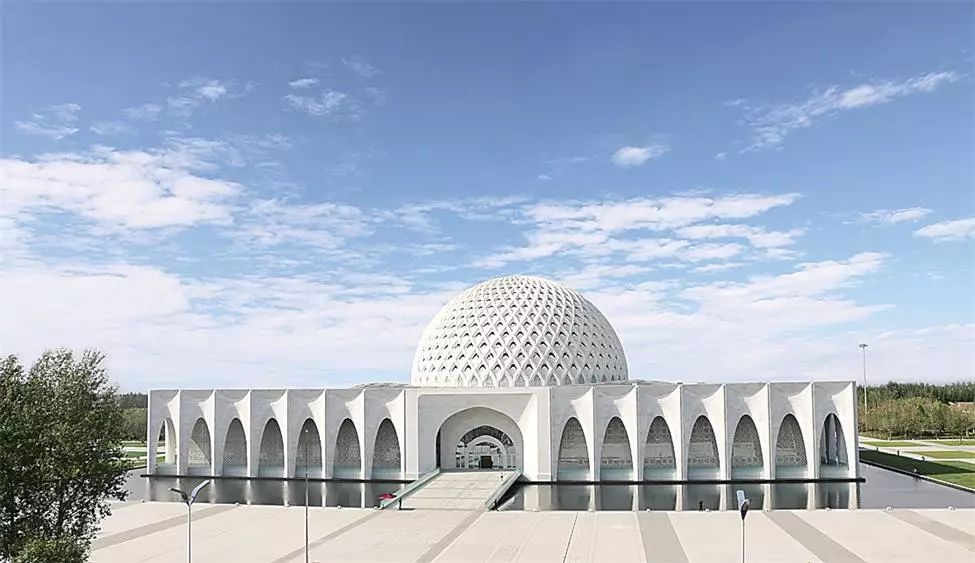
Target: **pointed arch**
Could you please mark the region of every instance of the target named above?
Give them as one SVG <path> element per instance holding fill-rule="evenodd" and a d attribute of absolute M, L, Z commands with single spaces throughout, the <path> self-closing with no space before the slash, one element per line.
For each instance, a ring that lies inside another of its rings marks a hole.
<path fill-rule="evenodd" d="M 531 379 L 529 383 L 529 386 L 533 387 L 537 387 L 542 386 L 542 381 L 538 374 L 535 374 Z"/>
<path fill-rule="evenodd" d="M 579 421 L 574 417 L 570 417 L 563 428 L 560 441 L 557 471 L 557 480 L 590 480 L 589 448 L 584 431 Z"/>
<path fill-rule="evenodd" d="M 600 457 L 600 480 L 631 480 L 633 465 L 631 450 L 628 434 L 622 420 L 618 417 L 614 416 L 607 425 L 604 433 Z"/>
<path fill-rule="evenodd" d="M 801 429 L 797 420 L 793 414 L 787 414 L 783 419 L 777 434 L 775 455 L 776 477 L 791 473 L 803 473 L 807 466 L 807 458 Z"/>
<path fill-rule="evenodd" d="M 361 474 L 361 453 L 358 433 L 351 419 L 345 418 L 340 427 L 336 440 L 333 467 L 333 477 L 358 478 Z"/>
<path fill-rule="evenodd" d="M 309 477 L 321 477 L 323 467 L 321 441 L 317 425 L 312 418 L 307 418 L 302 425 L 299 435 L 295 457 L 294 477 L 304 477 L 306 470 Z"/>
<path fill-rule="evenodd" d="M 835 413 L 829 413 L 824 420 L 820 438 L 820 456 L 821 472 L 827 467 L 834 468 L 832 467 L 841 468 L 844 474 L 848 467 L 848 454 L 846 448 L 846 443 L 841 422 Z"/>
<path fill-rule="evenodd" d="M 188 446 L 187 468 L 189 473 L 197 473 L 212 474 L 212 459 L 211 454 L 212 450 L 210 433 L 206 421 L 201 417 L 196 420 L 192 429 Z"/>
<path fill-rule="evenodd" d="M 247 476 L 248 472 L 247 461 L 247 439 L 240 419 L 235 417 L 229 424 L 224 444 L 221 475 L 232 476 Z"/>
<path fill-rule="evenodd" d="M 401 451 L 397 433 L 392 421 L 386 417 L 379 426 L 374 443 L 372 468 L 373 478 L 379 477 L 386 478 L 395 478 L 401 476 Z"/>
<path fill-rule="evenodd" d="M 280 477 L 284 477 L 284 448 L 281 430 L 275 418 L 271 418 L 266 421 L 261 437 L 259 450 L 258 469 L 258 476 Z"/>
<path fill-rule="evenodd" d="M 175 430 L 175 426 L 171 418 L 167 416 L 161 420 L 158 426 L 158 430 L 155 435 L 156 440 L 155 444 L 148 444 L 148 448 L 147 452 L 152 452 L 152 446 L 155 446 L 155 462 L 153 472 L 160 474 L 173 474 L 177 473 L 177 458 L 178 454 L 177 439 L 177 434 Z"/>
<path fill-rule="evenodd" d="M 735 431 L 732 447 L 731 464 L 732 477 L 760 477 L 763 466 L 763 455 L 758 432 L 753 420 L 749 415 L 745 414 L 740 418 Z"/>
<path fill-rule="evenodd" d="M 719 454 L 715 434 L 712 426 L 706 415 L 701 415 L 696 420 L 692 428 L 688 444 L 687 455 L 687 463 L 688 473 L 695 472 L 711 472 L 719 469 Z"/>
<path fill-rule="evenodd" d="M 657 416 L 652 421 L 646 437 L 644 456 L 644 475 L 657 476 L 661 474 L 671 476 L 676 469 L 676 459 L 672 437 L 668 424 L 662 416 Z"/>

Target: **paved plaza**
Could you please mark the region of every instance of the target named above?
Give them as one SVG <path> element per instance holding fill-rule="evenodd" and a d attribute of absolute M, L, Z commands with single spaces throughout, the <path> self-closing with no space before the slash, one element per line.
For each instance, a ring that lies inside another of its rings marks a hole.
<path fill-rule="evenodd" d="M 498 512 L 460 508 L 448 509 L 379 510 L 317 507 L 310 510 L 311 561 L 328 562 L 436 561 L 523 562 L 601 561 L 738 562 L 740 557 L 740 522 L 737 512 Z M 748 561 L 813 562 L 894 562 L 937 561 L 941 563 L 975 561 L 975 509 L 864 510 L 836 510 L 751 512 L 748 517 Z M 201 505 L 194 509 L 194 562 L 302 562 L 304 507 L 263 506 Z M 185 506 L 177 503 L 146 502 L 117 505 L 93 545 L 92 562 L 101 563 L 184 561 L 186 546 Z"/>

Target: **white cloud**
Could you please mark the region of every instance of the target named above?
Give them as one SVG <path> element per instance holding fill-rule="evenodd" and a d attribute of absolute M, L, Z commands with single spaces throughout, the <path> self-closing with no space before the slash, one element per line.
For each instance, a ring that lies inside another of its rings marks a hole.
<path fill-rule="evenodd" d="M 664 231 L 679 229 L 708 219 L 738 219 L 749 218 L 774 208 L 791 204 L 799 198 L 799 194 L 778 194 L 774 195 L 742 194 L 712 198 L 700 196 L 693 197 L 639 198 L 621 201 L 577 202 L 547 202 L 530 205 L 521 211 L 525 221 L 534 227 L 526 235 L 527 245 L 519 248 L 507 248 L 475 260 L 473 266 L 494 268 L 513 262 L 543 258 L 571 250 L 590 256 L 603 256 L 616 252 L 625 252 L 631 260 L 644 260 L 664 256 L 676 256 L 683 250 L 682 257 L 688 260 L 700 260 L 714 253 L 732 255 L 737 245 L 726 245 L 719 253 L 713 246 L 697 245 L 693 250 L 687 241 L 663 239 L 624 239 L 619 235 L 636 230 Z M 769 232 L 756 229 L 747 233 L 751 239 L 766 246 L 785 244 L 786 240 L 798 235 L 801 231 Z"/>
<path fill-rule="evenodd" d="M 89 131 L 98 135 L 115 135 L 129 133 L 133 132 L 133 128 L 121 121 L 113 121 L 103 122 L 95 122 L 89 127 Z"/>
<path fill-rule="evenodd" d="M 632 146 L 628 146 L 620 148 L 612 155 L 611 159 L 614 164 L 619 167 L 626 168 L 640 166 L 649 160 L 658 158 L 669 151 L 669 147 L 661 144 L 655 144 L 641 147 Z"/>
<path fill-rule="evenodd" d="M 176 85 L 176 94 L 166 98 L 167 111 L 173 115 L 185 118 L 193 114 L 202 104 L 213 104 L 219 101 L 239 98 L 244 96 L 255 87 L 252 83 L 247 83 L 241 86 L 236 81 L 226 81 L 209 78 L 196 78 L 189 80 L 185 80 Z"/>
<path fill-rule="evenodd" d="M 708 264 L 694 268 L 692 271 L 696 273 L 715 273 L 722 272 L 741 267 L 745 264 L 738 262 L 726 262 L 724 263 Z"/>
<path fill-rule="evenodd" d="M 914 236 L 929 238 L 937 242 L 948 241 L 955 241 L 975 238 L 975 217 L 971 218 L 935 223 L 914 231 Z"/>
<path fill-rule="evenodd" d="M 932 92 L 942 85 L 958 80 L 960 75 L 949 71 L 940 71 L 916 76 L 899 82 L 891 80 L 880 80 L 855 86 L 844 90 L 835 85 L 815 93 L 807 99 L 800 102 L 765 105 L 750 105 L 746 100 L 737 100 L 727 105 L 744 109 L 745 114 L 741 123 L 750 129 L 752 136 L 751 143 L 739 152 L 748 152 L 770 148 L 781 144 L 787 135 L 796 130 L 810 126 L 819 119 L 855 109 L 886 103 L 916 93 Z"/>
<path fill-rule="evenodd" d="M 546 174 L 541 174 L 536 177 L 540 181 L 546 182 L 551 180 L 551 176 Z"/>
<path fill-rule="evenodd" d="M 234 231 L 233 236 L 248 243 L 267 247 L 288 244 L 314 247 L 324 250 L 342 251 L 346 239 L 371 233 L 371 218 L 362 210 L 356 207 L 329 202 L 314 204 L 304 204 L 286 203 L 274 200 L 259 200 L 252 203 L 240 228 Z"/>
<path fill-rule="evenodd" d="M 155 121 L 160 117 L 162 110 L 162 105 L 151 103 L 147 103 L 136 107 L 127 108 L 122 110 L 123 115 L 129 119 L 133 120 L 150 121 Z"/>
<path fill-rule="evenodd" d="M 151 152 L 137 151 L 121 151 L 105 147 L 97 147 L 87 154 L 71 153 L 47 155 L 32 160 L 16 159 L 0 159 L 0 171 L 5 180 L 0 188 L 4 202 L 3 213 L 10 216 L 29 215 L 45 211 L 61 211 L 73 213 L 105 225 L 131 229 L 185 226 L 206 222 L 226 222 L 230 220 L 230 202 L 242 189 L 240 185 L 225 180 L 204 178 L 195 172 L 208 167 L 200 147 L 189 144 Z"/>
<path fill-rule="evenodd" d="M 379 74 L 380 71 L 360 57 L 356 56 L 341 60 L 343 64 L 356 75 L 363 78 L 370 78 Z"/>
<path fill-rule="evenodd" d="M 315 85 L 319 83 L 319 79 L 308 77 L 300 78 L 293 81 L 289 82 L 289 86 L 293 88 L 306 88 Z"/>
<path fill-rule="evenodd" d="M 333 90 L 327 90 L 317 97 L 307 96 L 301 96 L 294 94 L 289 94 L 284 97 L 285 101 L 293 107 L 314 116 L 330 115 L 339 111 L 348 101 L 348 95 L 342 92 Z"/>
<path fill-rule="evenodd" d="M 75 103 L 66 103 L 48 107 L 44 111 L 32 114 L 32 119 L 27 121 L 20 120 L 13 122 L 17 129 L 26 134 L 47 137 L 57 141 L 76 133 L 79 129 L 74 125 L 77 121 L 81 106 Z"/>
<path fill-rule="evenodd" d="M 931 213 L 931 209 L 920 207 L 913 207 L 892 210 L 888 209 L 880 209 L 869 212 L 860 213 L 860 221 L 865 222 L 883 224 L 893 224 L 911 221 L 916 221 L 925 217 Z"/>
<path fill-rule="evenodd" d="M 751 245 L 760 248 L 774 248 L 793 245 L 797 237 L 805 233 L 803 229 L 792 229 L 788 231 L 768 231 L 763 228 L 739 224 L 699 224 L 681 228 L 676 231 L 678 235 L 691 239 L 738 238 L 746 238 Z"/>

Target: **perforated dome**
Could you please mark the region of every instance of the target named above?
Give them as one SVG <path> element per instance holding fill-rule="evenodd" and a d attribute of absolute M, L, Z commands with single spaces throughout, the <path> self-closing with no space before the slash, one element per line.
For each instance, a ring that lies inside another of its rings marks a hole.
<path fill-rule="evenodd" d="M 468 387 L 545 386 L 601 383 L 627 380 L 627 367 L 621 343 L 608 321 L 595 306 L 575 291 L 545 279 L 523 276 L 507 276 L 486 281 L 470 288 L 446 304 L 425 329 L 415 354 L 411 376 L 412 384 L 421 386 Z"/>

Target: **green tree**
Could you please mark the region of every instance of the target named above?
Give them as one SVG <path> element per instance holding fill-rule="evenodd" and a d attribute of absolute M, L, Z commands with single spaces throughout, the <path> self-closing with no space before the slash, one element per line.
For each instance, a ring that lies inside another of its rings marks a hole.
<path fill-rule="evenodd" d="M 14 563 L 83 563 L 87 558 L 86 548 L 80 544 L 76 538 L 70 537 L 62 537 L 50 539 L 40 539 L 32 538 L 26 541 L 14 559 Z"/>
<path fill-rule="evenodd" d="M 123 411 L 123 437 L 127 440 L 144 440 L 146 436 L 147 416 L 147 408 L 125 408 Z"/>
<path fill-rule="evenodd" d="M 100 518 L 110 514 L 109 499 L 124 500 L 126 472 L 121 448 L 123 416 L 103 366 L 103 355 L 87 351 L 77 358 L 68 350 L 47 351 L 27 372 L 15 356 L 0 359 L 0 560 L 17 558 L 24 550 L 69 549 L 66 545 L 72 542 L 86 554 Z"/>

